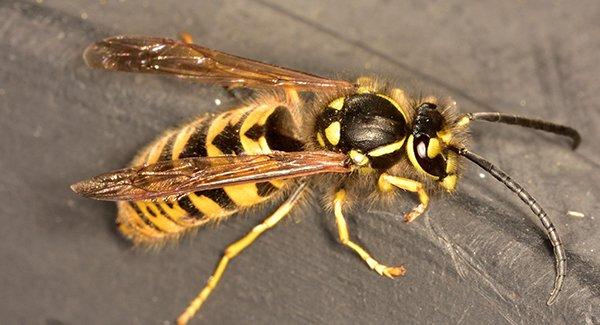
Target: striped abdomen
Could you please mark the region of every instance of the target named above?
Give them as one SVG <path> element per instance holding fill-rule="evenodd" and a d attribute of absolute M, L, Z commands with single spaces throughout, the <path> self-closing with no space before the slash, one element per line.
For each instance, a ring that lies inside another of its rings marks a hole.
<path fill-rule="evenodd" d="M 273 150 L 288 151 L 302 150 L 302 144 L 290 135 L 290 130 L 294 128 L 287 108 L 276 103 L 268 105 L 254 105 L 246 106 L 219 114 L 202 117 L 176 130 L 168 132 L 145 149 L 134 160 L 132 165 L 150 164 L 163 160 L 174 160 L 191 157 L 208 157 L 235 154 L 257 154 L 268 153 Z M 118 218 L 119 228 L 123 235 L 137 243 L 155 244 L 169 238 L 176 238 L 187 230 L 213 220 L 218 220 L 240 210 L 263 202 L 272 196 L 285 185 L 285 181 L 272 181 L 268 182 L 238 185 L 187 194 L 176 199 L 160 199 L 151 201 L 119 202 Z"/>

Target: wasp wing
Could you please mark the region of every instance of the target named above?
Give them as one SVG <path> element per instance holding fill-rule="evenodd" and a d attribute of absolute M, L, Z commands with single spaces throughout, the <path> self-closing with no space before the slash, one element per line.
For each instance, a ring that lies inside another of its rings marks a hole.
<path fill-rule="evenodd" d="M 75 184 L 70 187 L 77 193 L 83 196 L 101 200 L 127 201 L 144 200 L 181 195 L 192 192 L 212 189 L 227 186 L 281 179 L 286 179 L 325 173 L 347 173 L 351 171 L 350 167 L 344 154 L 325 151 L 309 151 L 307 152 L 276 152 L 271 154 L 209 157 L 196 157 L 177 160 L 162 161 L 152 164 L 127 168 L 103 174 Z"/>
<path fill-rule="evenodd" d="M 166 38 L 117 36 L 90 45 L 84 52 L 84 59 L 89 67 L 111 70 L 134 72 L 161 73 L 171 74 L 205 83 L 227 86 L 240 86 L 252 88 L 259 88 L 285 86 L 291 86 L 301 89 L 348 89 L 356 87 L 348 81 L 330 79 L 310 74 L 228 54 L 193 44 Z"/>

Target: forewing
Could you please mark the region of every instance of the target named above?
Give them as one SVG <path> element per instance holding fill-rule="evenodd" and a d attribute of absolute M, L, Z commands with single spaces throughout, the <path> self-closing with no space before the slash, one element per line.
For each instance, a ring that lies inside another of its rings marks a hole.
<path fill-rule="evenodd" d="M 279 152 L 271 154 L 188 158 L 172 161 L 163 161 L 153 164 L 122 169 L 97 176 L 72 185 L 72 189 L 78 194 L 95 199 L 116 201 L 123 200 L 131 201 L 152 199 L 171 196 L 175 196 L 197 191 L 207 190 L 227 186 L 281 179 L 286 179 L 325 173 L 347 173 L 351 171 L 345 155 L 326 151 L 314 151 L 312 152 Z"/>
<path fill-rule="evenodd" d="M 353 84 L 346 81 L 330 79 L 235 56 L 200 46 L 166 38 L 117 36 L 90 45 L 84 52 L 84 58 L 89 67 L 131 72 L 164 73 L 193 79 L 199 82 L 229 86 L 240 86 L 252 88 L 291 86 L 300 89 L 349 89 L 354 88 Z"/>

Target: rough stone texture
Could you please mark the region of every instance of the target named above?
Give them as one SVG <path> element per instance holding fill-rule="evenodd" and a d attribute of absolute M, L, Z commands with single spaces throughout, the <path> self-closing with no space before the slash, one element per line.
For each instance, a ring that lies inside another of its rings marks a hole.
<path fill-rule="evenodd" d="M 87 44 L 114 34 L 140 34 L 174 37 L 181 31 L 191 32 L 198 43 L 240 55 L 324 75 L 381 75 L 457 99 L 463 111 L 493 110 L 543 118 L 577 127 L 585 139 L 579 150 L 571 152 L 565 139 L 515 127 L 482 123 L 474 127 L 474 150 L 502 166 L 531 191 L 548 210 L 567 246 L 569 267 L 565 289 L 554 307 L 545 306 L 554 274 L 551 250 L 527 208 L 503 187 L 471 165 L 456 195 L 434 201 L 426 215 L 410 226 L 401 222 L 401 214 L 413 203 L 412 198 L 392 212 L 376 209 L 352 211 L 350 221 L 352 235 L 385 263 L 402 263 L 409 269 L 406 278 L 387 280 L 368 270 L 359 258 L 337 244 L 332 217 L 316 205 L 265 235 L 232 263 L 222 282 L 196 321 L 209 324 L 226 323 L 323 323 L 336 324 L 359 323 L 600 323 L 600 237 L 599 198 L 600 168 L 599 115 L 600 91 L 600 5 L 597 1 L 557 2 L 528 1 L 487 4 L 481 1 L 438 2 L 406 1 L 305 2 L 260 0 L 251 2 L 180 1 L 176 3 L 121 1 L 0 2 L 0 167 L 3 176 L 0 185 L 0 316 L 5 324 L 163 324 L 171 321 L 204 284 L 224 247 L 261 220 L 262 214 L 230 219 L 218 227 L 209 227 L 177 245 L 158 251 L 134 250 L 114 233 L 115 205 L 79 198 L 69 190 L 69 183 L 125 165 L 139 148 L 164 130 L 203 112 L 220 109 L 213 101 L 219 97 L 225 107 L 232 102 L 223 91 L 169 78 L 93 71 L 85 67 L 80 55 Z M 567 217 L 568 210 L 583 212 L 584 218 Z"/>

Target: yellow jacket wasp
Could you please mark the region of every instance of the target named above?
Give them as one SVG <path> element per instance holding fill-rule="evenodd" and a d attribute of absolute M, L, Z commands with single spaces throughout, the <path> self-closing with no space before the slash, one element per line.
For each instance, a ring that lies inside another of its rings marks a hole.
<path fill-rule="evenodd" d="M 454 192 L 461 173 L 463 158 L 474 162 L 504 184 L 528 205 L 541 222 L 554 249 L 556 272 L 554 287 L 547 302 L 551 306 L 561 289 L 566 271 L 565 251 L 558 234 L 545 211 L 526 190 L 504 172 L 482 157 L 468 150 L 468 128 L 471 121 L 479 120 L 519 125 L 571 137 L 575 149 L 581 138 L 574 129 L 549 122 L 492 112 L 459 114 L 454 102 L 433 97 L 416 98 L 397 88 L 370 78 L 359 78 L 355 83 L 326 78 L 231 55 L 182 41 L 161 38 L 120 36 L 103 40 L 88 47 L 83 56 L 89 67 L 120 71 L 171 74 L 206 84 L 256 89 L 256 96 L 223 113 L 204 115 L 158 138 L 135 157 L 131 167 L 103 174 L 73 185 L 72 189 L 79 194 L 94 199 L 119 201 L 117 221 L 120 232 L 136 244 L 155 245 L 176 239 L 193 228 L 219 220 L 265 202 L 284 201 L 273 213 L 244 237 L 229 246 L 206 285 L 178 318 L 178 323 L 185 324 L 192 318 L 219 282 L 229 262 L 264 232 L 274 226 L 292 210 L 309 188 L 324 194 L 331 202 L 341 242 L 359 255 L 369 267 L 381 275 L 392 278 L 405 274 L 404 266 L 387 266 L 380 263 L 350 237 L 343 211 L 353 202 L 374 198 L 385 200 L 398 196 L 404 191 L 415 193 L 419 203 L 403 216 L 406 222 L 412 222 L 427 209 L 431 193 L 438 191 Z M 312 93 L 312 100 L 305 100 L 300 93 Z"/>

